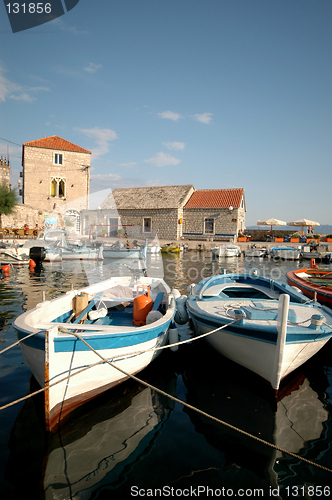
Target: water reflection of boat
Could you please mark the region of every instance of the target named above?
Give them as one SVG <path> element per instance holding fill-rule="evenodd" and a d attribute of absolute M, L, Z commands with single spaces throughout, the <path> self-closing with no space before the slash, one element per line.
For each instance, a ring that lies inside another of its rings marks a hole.
<path fill-rule="evenodd" d="M 61 430 L 59 435 L 55 435 L 46 465 L 44 482 L 45 496 L 46 500 L 55 498 L 90 498 L 92 491 L 97 490 L 105 483 L 109 485 L 116 485 L 121 479 L 124 469 L 128 470 L 148 452 L 170 414 L 161 397 L 149 388 L 143 388 L 135 384 L 129 392 L 121 395 L 121 400 L 114 400 L 97 409 L 93 408 L 80 421 L 80 429 L 77 433 L 77 422 Z"/>
<path fill-rule="evenodd" d="M 273 445 L 296 454 L 306 455 L 306 449 L 310 449 L 312 461 L 319 461 L 321 451 L 317 451 L 317 457 L 312 451 L 315 446 L 319 447 L 329 415 L 328 410 L 303 373 L 299 372 L 287 383 L 283 384 L 276 407 L 256 375 L 246 371 L 247 377 L 240 373 L 236 365 L 226 359 L 217 364 L 218 359 L 212 359 L 209 355 L 209 370 L 204 370 L 205 366 L 202 362 L 202 350 L 206 346 L 200 346 L 183 376 L 184 382 L 188 390 L 187 402 L 192 405 L 234 427 L 230 428 L 187 408 L 183 410 L 188 414 L 198 433 L 202 434 L 211 447 L 223 453 L 226 464 L 236 464 L 237 467 L 245 469 L 240 477 L 249 472 L 256 474 L 251 479 L 256 486 L 259 482 L 268 491 L 269 487 L 276 488 L 278 484 L 278 476 L 276 465 L 281 472 L 283 464 L 287 468 L 287 461 L 294 461 L 293 458 L 276 450 Z M 234 428 L 240 429 L 272 444 L 270 447 L 239 432 Z M 222 472 L 227 473 L 227 465 Z M 220 383 L 226 379 L 228 383 Z M 326 440 L 326 447 L 330 441 Z M 198 363 L 201 369 L 197 370 Z"/>
<path fill-rule="evenodd" d="M 37 405 L 32 400 L 28 400 L 21 409 L 12 432 L 10 460 L 7 465 L 7 478 L 14 486 L 18 496 L 23 486 L 17 485 L 17 464 L 24 451 L 24 459 L 29 465 L 21 468 L 27 471 L 22 474 L 25 480 L 24 487 L 37 498 L 53 499 L 92 498 L 95 493 L 106 486 L 116 491 L 136 467 L 151 451 L 171 414 L 173 406 L 172 401 L 150 389 L 133 381 L 128 381 L 125 385 L 107 393 L 77 410 L 55 434 L 46 436 L 41 420 L 43 405 L 41 399 Z M 38 482 L 43 485 L 43 493 L 37 495 Z M 165 377 L 171 385 L 174 379 Z M 155 376 L 153 370 L 148 377 Z M 32 377 L 32 391 L 35 384 Z"/>

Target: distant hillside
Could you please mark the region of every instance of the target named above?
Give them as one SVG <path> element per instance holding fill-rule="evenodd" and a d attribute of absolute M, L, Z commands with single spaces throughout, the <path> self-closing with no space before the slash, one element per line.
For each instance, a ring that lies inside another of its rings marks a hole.
<path fill-rule="evenodd" d="M 314 227 L 314 233 L 319 234 L 332 234 L 332 225 L 322 225 Z M 274 226 L 273 228 L 274 232 L 276 230 L 292 230 L 296 231 L 297 230 L 301 231 L 301 227 L 295 228 L 297 227 L 291 226 Z M 253 229 L 251 230 L 264 229 L 268 229 L 269 226 L 260 226 L 254 225 L 256 226 L 248 226 L 247 228 L 248 230 Z"/>

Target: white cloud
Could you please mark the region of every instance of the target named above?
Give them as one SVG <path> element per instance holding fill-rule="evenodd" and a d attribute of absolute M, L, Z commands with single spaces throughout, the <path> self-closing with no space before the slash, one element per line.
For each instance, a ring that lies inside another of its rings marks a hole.
<path fill-rule="evenodd" d="M 117 174 L 113 174 L 112 173 L 108 174 L 91 174 L 91 179 L 97 180 L 101 180 L 106 182 L 109 181 L 116 181 L 121 179 L 121 176 Z"/>
<path fill-rule="evenodd" d="M 109 149 L 109 142 L 114 140 L 118 138 L 116 132 L 110 129 L 101 129 L 98 127 L 90 129 L 77 129 L 81 132 L 88 137 L 94 140 L 97 145 L 97 148 L 92 149 L 92 153 L 94 156 L 94 158 L 102 155 L 108 153 Z"/>
<path fill-rule="evenodd" d="M 202 123 L 209 124 L 212 119 L 213 115 L 212 113 L 204 112 L 206 113 L 198 114 L 193 115 L 195 120 L 200 122 Z"/>
<path fill-rule="evenodd" d="M 37 99 L 30 94 L 36 92 L 45 91 L 49 91 L 49 88 L 45 87 L 24 87 L 11 81 L 4 76 L 4 69 L 0 67 L 0 101 L 4 101 L 7 99 L 26 101 L 30 102 Z"/>
<path fill-rule="evenodd" d="M 138 163 L 134 162 L 130 162 L 126 163 L 122 163 L 118 165 L 121 167 L 132 167 L 136 165 Z"/>
<path fill-rule="evenodd" d="M 98 71 L 102 66 L 101 64 L 97 64 L 93 63 L 90 62 L 88 66 L 83 68 L 86 72 L 90 73 L 94 73 Z"/>
<path fill-rule="evenodd" d="M 164 119 L 169 119 L 174 121 L 178 121 L 180 119 L 184 117 L 178 113 L 173 112 L 168 110 L 169 111 L 163 111 L 165 112 L 158 113 L 158 117 L 159 116 Z"/>
<path fill-rule="evenodd" d="M 52 20 L 52 24 L 57 25 L 60 30 L 71 33 L 71 34 L 78 35 L 84 34 L 84 35 L 88 34 L 88 32 L 77 29 L 76 26 L 71 26 L 64 22 L 63 19 L 55 18 L 57 19 Z"/>
<path fill-rule="evenodd" d="M 15 100 L 30 101 L 36 100 L 35 98 L 31 96 L 27 93 L 20 93 L 16 95 L 14 94 L 13 94 L 9 96 L 10 99 Z"/>
<path fill-rule="evenodd" d="M 162 167 L 170 165 L 176 165 L 182 161 L 173 156 L 169 154 L 166 154 L 162 152 L 160 152 L 155 154 L 152 158 L 144 160 L 145 162 L 154 164 L 158 167 Z"/>
<path fill-rule="evenodd" d="M 181 142 L 163 142 L 163 143 L 168 149 L 173 150 L 184 150 L 185 146 L 185 143 Z"/>

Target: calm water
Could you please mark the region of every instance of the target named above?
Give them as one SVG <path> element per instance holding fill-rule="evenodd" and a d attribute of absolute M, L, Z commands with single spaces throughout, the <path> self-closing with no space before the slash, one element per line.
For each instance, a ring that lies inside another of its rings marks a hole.
<path fill-rule="evenodd" d="M 45 435 L 43 417 L 43 397 L 39 396 L 0 411 L 0 494 L 3 499 L 101 499 L 139 497 L 227 497 L 236 496 L 270 498 L 329 498 L 332 474 L 277 451 L 206 417 L 134 381 L 128 381 L 77 411 L 59 433 L 50 438 Z M 264 383 L 251 374 L 218 355 L 200 340 L 183 346 L 175 353 L 168 350 L 138 376 L 147 382 L 225 422 L 311 461 L 332 469 L 332 371 L 331 342 L 285 384 L 276 409 Z M 124 272 L 124 267 L 106 260 L 102 263 L 69 263 L 47 264 L 33 273 L 26 269 L 16 269 L 0 282 L 0 350 L 17 340 L 12 324 L 17 316 L 41 301 L 43 291 L 48 299 L 57 296 L 60 292 L 86 285 L 98 279 Z M 301 265 L 291 262 L 276 263 L 268 260 L 227 259 L 214 261 L 209 253 L 189 252 L 179 256 L 164 256 L 162 261 L 152 258 L 150 274 L 159 275 L 163 271 L 167 282 L 186 295 L 188 285 L 223 270 L 238 271 L 257 269 L 260 274 L 287 281 L 284 273 Z M 0 407 L 38 389 L 18 346 L 0 355 Z M 181 339 L 190 338 L 191 332 L 188 325 L 180 328 Z"/>

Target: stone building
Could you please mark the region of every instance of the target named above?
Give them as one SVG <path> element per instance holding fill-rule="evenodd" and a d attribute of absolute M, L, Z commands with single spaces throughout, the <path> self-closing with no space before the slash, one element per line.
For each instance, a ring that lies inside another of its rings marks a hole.
<path fill-rule="evenodd" d="M 202 239 L 225 240 L 229 241 L 237 237 L 238 233 L 244 231 L 245 227 L 245 214 L 246 210 L 244 188 L 237 188 L 235 189 L 219 189 L 197 190 L 193 193 L 183 209 L 183 236 L 187 239 Z"/>
<path fill-rule="evenodd" d="M 142 238 L 146 237 L 153 238 L 156 234 L 159 239 L 170 240 L 188 239 L 207 240 L 211 239 L 232 241 L 245 227 L 245 202 L 244 189 L 204 190 L 195 190 L 194 185 L 182 185 L 180 186 L 170 186 L 115 189 L 100 205 L 97 210 L 85 210 L 81 212 L 83 234 L 90 234 L 92 229 L 96 230 L 96 235 L 100 235 L 101 228 L 105 235 L 115 236 L 119 227 L 127 227 L 128 234 L 136 227 L 135 236 Z"/>
<path fill-rule="evenodd" d="M 68 208 L 71 202 L 75 202 L 75 210 L 87 209 L 90 184 L 90 160 L 91 152 L 57 136 L 51 136 L 23 144 L 22 158 L 23 174 L 23 185 L 22 194 L 23 204 L 49 211 L 60 211 L 65 204 Z M 81 200 L 78 207 L 77 199 Z"/>
<path fill-rule="evenodd" d="M 3 184 L 8 187 L 9 187 L 10 181 L 10 165 L 9 160 L 5 157 L 0 157 L 0 185 Z"/>
<path fill-rule="evenodd" d="M 182 237 L 182 230 L 183 208 L 186 203 L 194 191 L 194 185 L 184 185 L 180 186 L 145 187 L 135 188 L 124 188 L 114 189 L 107 199 L 102 203 L 97 211 L 83 211 L 81 215 L 85 234 L 88 234 L 92 225 L 103 225 L 107 230 L 108 236 L 113 236 L 118 228 L 118 224 L 124 227 L 128 227 L 127 231 L 130 232 L 130 228 L 140 228 L 138 233 L 134 233 L 138 237 L 152 237 L 155 235 L 162 239 L 178 239 Z"/>

